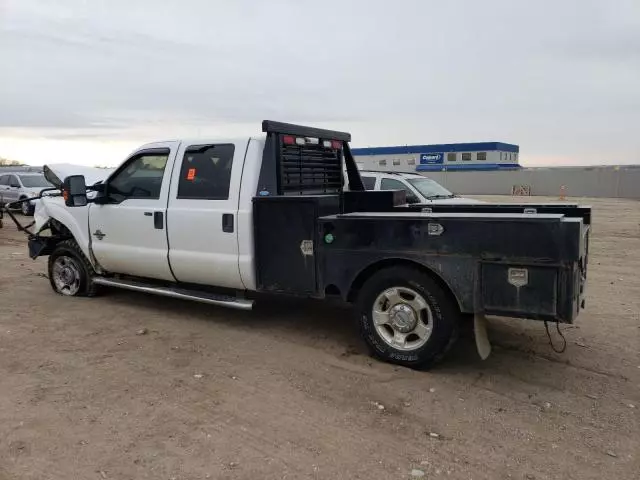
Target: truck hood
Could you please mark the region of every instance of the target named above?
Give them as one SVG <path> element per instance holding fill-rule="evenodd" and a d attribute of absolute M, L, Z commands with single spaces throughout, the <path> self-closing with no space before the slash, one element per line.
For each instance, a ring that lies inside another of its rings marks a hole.
<path fill-rule="evenodd" d="M 90 186 L 100 181 L 104 181 L 113 171 L 115 169 L 106 169 L 68 164 L 52 164 L 43 166 L 43 171 L 46 179 L 51 183 L 58 188 L 60 188 L 65 178 L 72 175 L 83 175 L 85 178 L 86 185 Z"/>

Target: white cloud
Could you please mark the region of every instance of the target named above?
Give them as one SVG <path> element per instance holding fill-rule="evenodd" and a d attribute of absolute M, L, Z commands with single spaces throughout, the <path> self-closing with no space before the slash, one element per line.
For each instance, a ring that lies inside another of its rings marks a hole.
<path fill-rule="evenodd" d="M 66 156 L 70 145 L 126 144 L 158 138 L 256 131 L 264 118 L 325 125 L 352 130 L 355 146 L 499 140 L 521 144 L 522 158 L 559 158 L 567 162 L 612 163 L 640 161 L 640 139 L 635 131 L 640 121 L 640 4 L 633 0 L 511 2 L 507 0 L 466 1 L 388 0 L 315 1 L 203 0 L 162 1 L 3 0 L 0 11 L 0 148 L 30 140 L 58 150 L 51 155 Z M 39 162 L 27 148 L 19 158 Z"/>

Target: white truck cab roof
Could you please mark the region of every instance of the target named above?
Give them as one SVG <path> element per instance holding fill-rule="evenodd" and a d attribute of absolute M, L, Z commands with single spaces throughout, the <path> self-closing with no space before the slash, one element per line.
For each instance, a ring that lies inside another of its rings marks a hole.
<path fill-rule="evenodd" d="M 178 145 L 195 145 L 218 144 L 222 142 L 234 143 L 234 144 L 246 142 L 250 140 L 260 141 L 264 142 L 266 139 L 266 134 L 253 132 L 253 134 L 249 134 L 245 136 L 220 137 L 216 136 L 211 136 L 180 138 L 175 139 L 159 140 L 142 145 L 134 150 L 132 153 L 155 148 L 162 148 L 169 144 Z"/>

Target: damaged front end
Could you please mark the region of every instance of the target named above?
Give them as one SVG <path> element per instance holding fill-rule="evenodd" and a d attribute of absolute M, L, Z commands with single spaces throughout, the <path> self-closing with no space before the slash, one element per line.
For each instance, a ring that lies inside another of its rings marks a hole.
<path fill-rule="evenodd" d="M 24 232 L 28 237 L 29 256 L 34 259 L 40 256 L 50 255 L 59 242 L 73 237 L 68 228 L 54 217 L 59 217 L 60 211 L 65 208 L 61 190 L 65 178 L 75 175 L 81 174 L 93 184 L 97 184 L 103 181 L 114 170 L 65 164 L 57 164 L 55 165 L 44 165 L 43 171 L 45 178 L 54 186 L 41 190 L 38 196 L 6 204 L 0 210 L 0 226 L 4 215 L 11 219 L 19 231 Z M 35 207 L 32 222 L 24 226 L 12 210 L 20 210 L 21 204 L 26 201 L 33 202 Z"/>
<path fill-rule="evenodd" d="M 57 243 L 70 237 L 66 228 L 54 219 L 49 216 L 46 210 L 46 204 L 43 199 L 61 195 L 56 188 L 44 189 L 38 197 L 22 200 L 5 205 L 0 211 L 0 221 L 6 214 L 13 222 L 19 231 L 24 232 L 28 237 L 28 248 L 30 258 L 34 259 L 40 256 L 51 254 Z M 36 209 L 33 221 L 27 225 L 23 225 L 12 210 L 18 208 L 23 201 L 41 200 L 36 205 Z"/>

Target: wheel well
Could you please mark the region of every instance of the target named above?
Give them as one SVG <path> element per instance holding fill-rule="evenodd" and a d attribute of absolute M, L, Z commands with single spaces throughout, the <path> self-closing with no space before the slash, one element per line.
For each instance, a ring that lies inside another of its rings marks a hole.
<path fill-rule="evenodd" d="M 368 266 L 357 275 L 351 286 L 347 297 L 347 301 L 354 302 L 360 290 L 366 281 L 377 272 L 386 268 L 402 266 L 417 270 L 430 276 L 443 290 L 460 309 L 460 303 L 450 287 L 440 275 L 424 265 L 414 261 L 405 259 L 392 258 L 379 261 Z"/>
<path fill-rule="evenodd" d="M 49 222 L 52 234 L 66 237 L 73 238 L 73 236 L 69 228 L 57 220 L 53 219 L 50 219 Z"/>
<path fill-rule="evenodd" d="M 40 239 L 44 246 L 39 252 L 37 256 L 50 255 L 54 251 L 58 244 L 66 240 L 74 238 L 70 230 L 62 223 L 54 219 L 50 219 L 42 230 L 46 230 L 47 228 L 51 231 L 51 235 L 44 236 L 36 235 L 36 239 Z"/>

